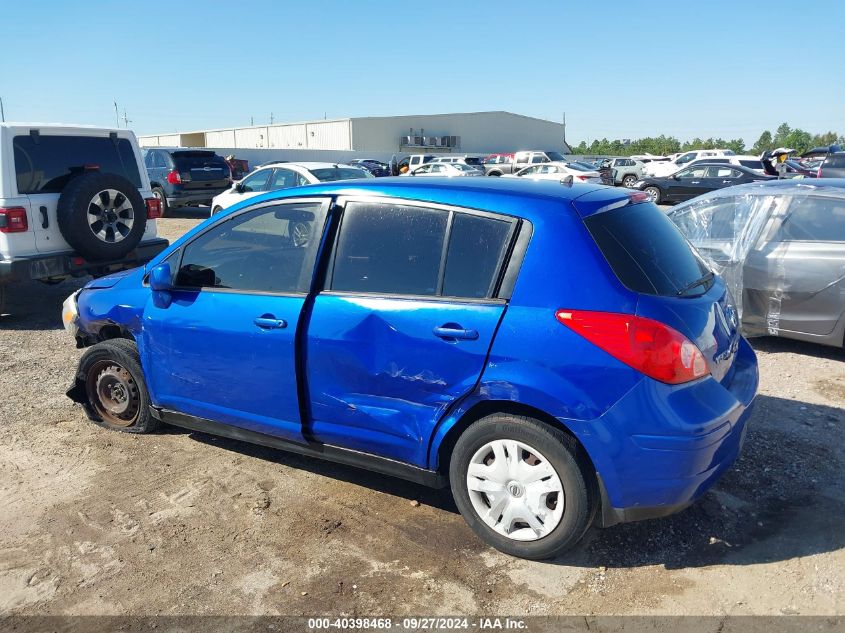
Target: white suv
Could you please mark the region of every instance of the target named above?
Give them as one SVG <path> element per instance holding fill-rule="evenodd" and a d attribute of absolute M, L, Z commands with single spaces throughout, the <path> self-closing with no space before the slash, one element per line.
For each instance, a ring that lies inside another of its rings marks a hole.
<path fill-rule="evenodd" d="M 0 314 L 2 310 L 6 284 L 14 281 L 34 279 L 52 283 L 71 277 L 97 276 L 140 265 L 150 260 L 169 244 L 156 236 L 156 219 L 161 213 L 160 201 L 153 196 L 135 135 L 130 130 L 114 130 L 80 126 L 2 123 L 0 127 Z"/>
<path fill-rule="evenodd" d="M 687 166 L 693 161 L 708 158 L 734 155 L 733 151 L 729 149 L 713 149 L 711 150 L 694 150 L 682 153 L 670 161 L 654 161 L 647 164 L 644 169 L 644 175 L 648 176 L 659 177 L 668 176 Z"/>

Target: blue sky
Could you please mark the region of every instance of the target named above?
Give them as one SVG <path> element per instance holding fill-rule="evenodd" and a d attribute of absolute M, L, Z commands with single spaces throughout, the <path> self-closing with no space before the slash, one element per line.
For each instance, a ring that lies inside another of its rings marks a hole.
<path fill-rule="evenodd" d="M 766 1 L 642 2 L 408 1 L 237 2 L 195 1 L 75 2 L 3 2 L 3 52 L 0 56 L 0 91 L 8 120 L 63 122 L 114 125 L 114 98 L 127 112 L 137 133 L 200 129 L 266 123 L 273 112 L 276 122 L 352 116 L 505 110 L 558 121 L 566 110 L 569 142 L 599 138 L 630 138 L 665 133 L 685 139 L 695 136 L 743 137 L 750 146 L 760 133 L 785 121 L 814 133 L 832 129 L 845 134 L 845 48 L 841 46 L 845 1 Z"/>

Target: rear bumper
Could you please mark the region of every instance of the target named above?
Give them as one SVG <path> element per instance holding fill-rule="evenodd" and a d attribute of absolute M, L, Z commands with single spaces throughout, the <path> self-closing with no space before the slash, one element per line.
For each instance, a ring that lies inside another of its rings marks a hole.
<path fill-rule="evenodd" d="M 747 432 L 747 422 L 751 414 L 759 380 L 755 354 L 746 341 L 742 338 L 728 385 L 710 378 L 675 387 L 645 379 L 600 418 L 573 428 L 593 460 L 598 476 L 602 507 L 596 523 L 603 526 L 663 516 L 682 510 L 704 494 L 737 459 Z"/>
<path fill-rule="evenodd" d="M 166 239 L 156 238 L 141 243 L 125 257 L 119 260 L 91 262 L 83 259 L 76 253 L 72 251 L 16 258 L 11 260 L 0 260 L 0 283 L 7 283 L 17 281 L 85 276 L 91 274 L 100 275 L 136 267 L 149 261 L 170 245 Z"/>
<path fill-rule="evenodd" d="M 229 187 L 211 187 L 206 189 L 188 190 L 174 190 L 167 198 L 168 205 L 172 206 L 187 205 L 205 202 L 209 203 L 214 197 L 227 190 Z"/>

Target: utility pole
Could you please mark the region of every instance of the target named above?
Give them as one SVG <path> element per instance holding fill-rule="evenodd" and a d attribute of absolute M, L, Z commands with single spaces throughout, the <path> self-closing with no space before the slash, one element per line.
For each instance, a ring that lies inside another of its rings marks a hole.
<path fill-rule="evenodd" d="M 0 122 L 5 122 L 5 116 L 3 104 L 2 97 L 0 97 Z"/>
<path fill-rule="evenodd" d="M 128 124 L 133 121 L 128 119 L 126 110 L 124 107 L 124 116 L 123 114 L 124 127 L 128 128 Z"/>
<path fill-rule="evenodd" d="M 251 115 L 250 120 L 250 126 L 254 126 L 254 119 Z"/>
<path fill-rule="evenodd" d="M 567 113 L 563 112 L 563 139 L 564 145 L 565 147 L 569 147 L 566 141 L 566 114 Z"/>
<path fill-rule="evenodd" d="M 270 114 L 270 124 L 271 126 L 274 122 L 274 116 L 272 111 Z"/>
<path fill-rule="evenodd" d="M 120 120 L 118 108 L 118 105 L 115 98 L 114 100 L 114 104 L 116 119 L 116 126 L 120 128 Z"/>

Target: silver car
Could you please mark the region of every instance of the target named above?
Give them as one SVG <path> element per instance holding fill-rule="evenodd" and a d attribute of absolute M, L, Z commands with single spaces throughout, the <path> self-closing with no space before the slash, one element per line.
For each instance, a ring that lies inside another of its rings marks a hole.
<path fill-rule="evenodd" d="M 841 347 L 845 344 L 845 179 L 781 180 L 734 186 L 697 197 L 672 209 L 669 216 L 717 272 L 723 276 L 739 303 L 738 308 L 744 333 L 749 336 L 772 335 Z"/>

